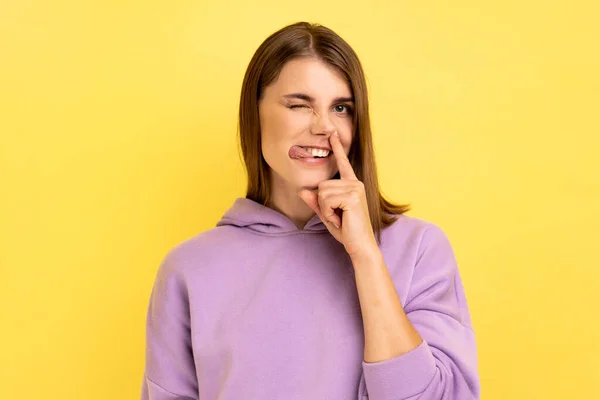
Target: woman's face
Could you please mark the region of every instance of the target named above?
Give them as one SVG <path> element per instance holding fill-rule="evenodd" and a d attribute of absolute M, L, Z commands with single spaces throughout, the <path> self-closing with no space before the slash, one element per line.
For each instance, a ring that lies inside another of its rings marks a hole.
<path fill-rule="evenodd" d="M 286 190 L 315 189 L 321 181 L 327 180 L 334 176 L 338 170 L 328 138 L 337 130 L 346 153 L 348 155 L 352 140 L 354 103 L 349 85 L 332 68 L 321 61 L 313 58 L 298 58 L 286 63 L 275 81 L 265 88 L 262 98 L 259 103 L 259 110 L 263 156 L 271 170 L 273 190 Z"/>

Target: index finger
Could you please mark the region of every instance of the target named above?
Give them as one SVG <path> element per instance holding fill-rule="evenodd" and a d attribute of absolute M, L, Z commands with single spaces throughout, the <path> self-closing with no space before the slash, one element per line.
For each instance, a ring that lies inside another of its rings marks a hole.
<path fill-rule="evenodd" d="M 356 180 L 357 178 L 354 172 L 350 162 L 346 155 L 342 143 L 336 130 L 330 137 L 330 141 L 340 174 L 341 179 Z"/>

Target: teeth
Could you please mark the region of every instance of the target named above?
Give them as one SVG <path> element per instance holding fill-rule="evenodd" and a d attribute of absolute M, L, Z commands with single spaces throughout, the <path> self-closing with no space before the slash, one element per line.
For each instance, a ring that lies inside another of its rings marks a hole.
<path fill-rule="evenodd" d="M 325 157 L 329 155 L 329 150 L 320 149 L 310 148 L 306 148 L 307 151 L 313 155 L 313 157 Z"/>

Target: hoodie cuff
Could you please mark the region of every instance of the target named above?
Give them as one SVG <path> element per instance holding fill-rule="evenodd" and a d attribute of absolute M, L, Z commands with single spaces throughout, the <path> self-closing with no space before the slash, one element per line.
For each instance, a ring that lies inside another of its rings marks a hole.
<path fill-rule="evenodd" d="M 427 343 L 423 340 L 421 344 L 414 349 L 397 357 L 387 360 L 373 363 L 369 363 L 362 361 L 365 383 L 370 400 L 404 399 L 415 395 L 424 391 L 434 377 L 436 370 L 436 366 L 435 359 Z"/>

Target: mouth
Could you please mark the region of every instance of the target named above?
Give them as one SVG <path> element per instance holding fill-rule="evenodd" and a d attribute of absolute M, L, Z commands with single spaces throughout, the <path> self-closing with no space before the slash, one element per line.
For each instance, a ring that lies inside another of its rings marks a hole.
<path fill-rule="evenodd" d="M 316 147 L 298 146 L 293 146 L 289 152 L 290 157 L 295 159 L 306 158 L 312 158 L 321 159 L 329 157 L 332 153 L 332 151 L 328 149 L 320 148 Z"/>
<path fill-rule="evenodd" d="M 331 151 L 327 149 L 311 147 L 301 147 L 303 148 L 315 158 L 324 158 L 328 157 L 331 153 Z"/>

